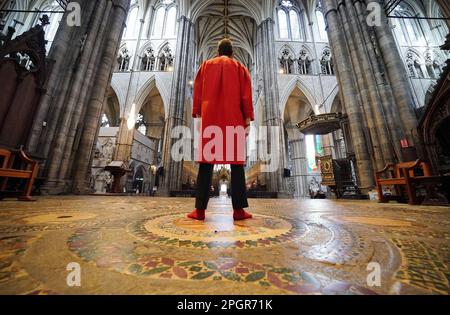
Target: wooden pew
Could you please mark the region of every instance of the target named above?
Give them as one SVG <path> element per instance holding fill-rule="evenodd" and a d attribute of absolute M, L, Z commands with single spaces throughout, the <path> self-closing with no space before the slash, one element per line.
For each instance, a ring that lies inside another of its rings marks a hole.
<path fill-rule="evenodd" d="M 33 201 L 31 195 L 33 184 L 36 178 L 38 170 L 38 163 L 32 160 L 24 153 L 22 149 L 15 154 L 9 150 L 0 148 L 0 159 L 3 158 L 0 169 L 0 201 L 5 197 L 5 195 L 8 179 L 10 178 L 27 179 L 25 189 L 22 193 L 22 195 L 18 197 L 18 200 L 25 201 Z M 15 157 L 17 157 L 23 162 L 27 165 L 26 169 L 13 169 L 13 165 L 15 160 Z"/>
<path fill-rule="evenodd" d="M 431 175 L 430 168 L 428 164 L 419 159 L 413 162 L 407 162 L 387 165 L 384 169 L 376 173 L 376 179 L 379 201 L 382 202 L 387 202 L 390 200 L 402 201 L 402 188 L 405 188 L 409 204 L 414 205 L 420 204 L 420 200 L 416 197 L 416 185 L 422 182 L 431 180 L 435 181 L 439 181 L 439 177 L 435 177 Z M 396 196 L 383 196 L 383 186 L 394 186 Z M 390 178 L 382 178 L 384 174 L 389 174 Z"/>

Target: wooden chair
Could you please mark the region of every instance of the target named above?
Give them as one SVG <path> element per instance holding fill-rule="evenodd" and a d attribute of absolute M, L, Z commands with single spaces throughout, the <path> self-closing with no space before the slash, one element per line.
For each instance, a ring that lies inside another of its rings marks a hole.
<path fill-rule="evenodd" d="M 9 150 L 0 148 L 0 158 L 4 158 L 0 169 L 0 200 L 4 198 L 8 180 L 10 178 L 14 178 L 25 179 L 27 180 L 26 184 L 25 189 L 22 194 L 18 199 L 22 201 L 33 201 L 31 194 L 34 182 L 36 178 L 38 170 L 38 163 L 30 159 L 21 148 L 15 155 Z M 13 169 L 14 157 L 18 156 L 22 162 L 24 162 L 27 166 L 26 170 Z"/>
<path fill-rule="evenodd" d="M 405 188 L 408 199 L 408 203 L 412 205 L 420 204 L 420 202 L 416 195 L 415 183 L 419 183 L 423 179 L 435 178 L 432 177 L 429 165 L 419 159 L 413 162 L 407 162 L 395 164 L 389 164 L 382 170 L 376 173 L 376 179 L 379 201 L 382 202 L 387 202 L 390 200 L 402 201 L 402 193 L 401 189 Z M 383 186 L 393 186 L 396 192 L 396 196 L 385 196 L 383 193 Z M 390 178 L 382 178 L 384 174 L 389 174 Z"/>

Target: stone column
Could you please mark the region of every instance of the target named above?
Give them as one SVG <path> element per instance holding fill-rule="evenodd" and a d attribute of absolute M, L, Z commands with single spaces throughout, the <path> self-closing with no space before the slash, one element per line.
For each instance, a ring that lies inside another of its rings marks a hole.
<path fill-rule="evenodd" d="M 294 178 L 296 195 L 295 197 L 305 198 L 309 195 L 307 179 L 307 166 L 306 149 L 304 141 L 304 135 L 299 135 L 298 139 L 292 140 L 289 141 L 292 152 L 292 155 L 291 159 L 293 163 L 293 172 L 292 177 Z"/>
<path fill-rule="evenodd" d="M 347 42 L 341 21 L 338 13 L 336 1 L 333 0 L 323 1 L 324 9 L 324 14 L 328 24 L 328 34 L 334 57 L 336 61 L 340 61 L 336 63 L 337 76 L 340 87 L 341 99 L 345 107 L 349 119 L 353 145 L 355 151 L 358 176 L 358 185 L 363 191 L 367 191 L 374 186 L 373 171 L 371 159 L 367 145 L 368 141 L 365 130 L 365 125 L 362 113 L 361 104 L 357 94 L 357 86 L 352 65 L 351 55 L 347 45 Z"/>
<path fill-rule="evenodd" d="M 80 163 L 80 158 L 90 157 L 93 145 L 88 148 L 82 146 L 82 139 L 86 136 L 84 128 L 90 112 L 97 102 L 103 104 L 107 88 L 110 81 L 113 66 L 129 4 L 129 0 L 115 1 L 108 0 L 80 1 L 82 16 L 82 25 L 78 27 L 69 27 L 63 22 L 55 41 L 55 47 L 51 55 L 55 57 L 55 66 L 49 77 L 55 81 L 50 81 L 49 94 L 42 99 L 37 117 L 37 121 L 30 136 L 29 146 L 46 158 L 46 162 L 41 172 L 41 176 L 47 179 L 42 189 L 44 193 L 66 193 L 72 191 L 73 171 L 78 176 L 79 169 L 74 166 L 74 162 Z M 100 113 L 91 124 L 99 127 Z M 43 120 L 47 122 L 47 127 L 43 130 L 42 125 Z M 91 137 L 95 140 L 96 132 L 92 132 Z"/>
<path fill-rule="evenodd" d="M 392 163 L 392 153 L 390 149 L 390 138 L 387 132 L 387 127 L 384 119 L 383 110 L 380 104 L 381 102 L 377 93 L 377 87 L 374 80 L 370 61 L 367 55 L 367 48 L 364 44 L 360 32 L 360 27 L 358 22 L 355 18 L 354 9 L 351 1 L 340 0 L 338 7 L 339 14 L 344 28 L 345 36 L 351 56 L 355 81 L 357 85 L 357 94 L 361 100 L 361 105 L 371 142 L 374 165 L 375 169 L 381 169 L 385 166 L 386 162 Z"/>
<path fill-rule="evenodd" d="M 188 79 L 192 74 L 192 70 L 194 66 L 194 60 L 193 60 L 195 44 L 194 39 L 193 24 L 191 20 L 184 16 L 179 19 L 176 54 L 175 58 L 174 73 L 172 83 L 169 114 L 166 122 L 164 136 L 163 157 L 162 155 L 164 174 L 161 176 L 160 187 L 157 194 L 164 195 L 169 195 L 172 190 L 181 190 L 183 162 L 174 162 L 171 155 L 171 150 L 173 145 L 178 139 L 171 139 L 171 132 L 176 126 L 187 125 L 184 119 L 185 109 L 185 105 L 187 101 L 188 93 Z"/>
<path fill-rule="evenodd" d="M 277 58 L 275 50 L 274 21 L 268 18 L 259 25 L 257 29 L 257 40 L 256 49 L 259 60 L 257 70 L 263 82 L 263 87 L 264 103 L 262 108 L 263 112 L 263 120 L 260 125 L 269 127 L 267 134 L 267 152 L 271 145 L 271 134 L 270 127 L 279 127 L 279 137 L 277 141 L 279 156 L 279 167 L 277 171 L 272 173 L 265 173 L 268 191 L 279 192 L 279 197 L 288 196 L 287 182 L 283 176 L 284 170 L 286 163 L 286 155 L 282 116 L 280 112 L 279 99 L 279 92 L 277 76 L 278 71 L 277 64 Z"/>
<path fill-rule="evenodd" d="M 63 16 L 50 51 L 48 56 L 51 66 L 51 71 L 48 76 L 48 83 L 46 92 L 42 97 L 37 111 L 27 146 L 29 151 L 43 156 L 47 156 L 49 147 L 54 134 L 58 117 L 62 109 L 62 102 L 58 102 L 57 97 L 62 98 L 66 95 L 59 95 L 61 92 L 66 93 L 70 82 L 70 67 L 74 62 L 77 56 L 77 53 L 70 53 L 70 49 L 73 49 L 73 43 L 80 40 L 82 35 L 86 30 L 86 25 L 79 27 L 71 27 L 65 22 L 69 13 L 65 13 Z M 87 2 L 83 0 L 79 2 L 84 14 L 83 18 L 88 19 L 93 9 L 94 1 Z"/>
<path fill-rule="evenodd" d="M 378 43 L 385 66 L 387 77 L 392 89 L 396 105 L 398 109 L 400 120 L 400 125 L 403 129 L 403 133 L 411 145 L 414 144 L 412 132 L 417 126 L 417 119 L 414 112 L 414 103 L 411 91 L 411 87 L 408 82 L 408 78 L 405 67 L 397 47 L 395 41 L 392 31 L 384 11 L 381 15 L 382 21 L 382 26 L 378 27 L 373 27 L 374 31 L 374 36 Z M 380 0 L 368 0 L 367 3 L 377 3 L 382 7 L 384 6 Z"/>
<path fill-rule="evenodd" d="M 327 134 L 322 136 L 321 137 L 322 146 L 324 153 L 325 156 L 330 155 L 334 157 L 336 156 L 333 153 L 334 149 L 334 145 L 332 139 L 331 134 Z"/>
<path fill-rule="evenodd" d="M 358 20 L 361 28 L 361 33 L 364 43 L 367 49 L 368 58 L 373 74 L 370 72 L 369 80 L 373 76 L 371 83 L 378 91 L 384 116 L 387 126 L 387 132 L 390 137 L 393 153 L 395 154 L 394 159 L 400 157 L 400 140 L 404 138 L 404 136 L 402 128 L 392 128 L 389 126 L 394 126 L 399 123 L 400 119 L 399 112 L 397 106 L 392 106 L 395 102 L 392 90 L 385 74 L 384 62 L 381 58 L 378 46 L 374 39 L 375 39 L 373 29 L 370 29 L 367 23 L 367 11 L 364 10 L 360 2 L 356 1 L 354 5 L 355 10 L 351 10 L 351 14 L 357 14 L 354 18 Z"/>

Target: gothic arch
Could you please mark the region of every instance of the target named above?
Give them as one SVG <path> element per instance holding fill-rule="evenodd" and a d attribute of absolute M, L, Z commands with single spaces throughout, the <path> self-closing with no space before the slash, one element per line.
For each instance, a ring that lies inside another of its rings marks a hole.
<path fill-rule="evenodd" d="M 156 61 L 155 70 L 158 71 L 171 71 L 170 69 L 171 67 L 173 71 L 173 69 L 175 58 L 175 54 L 174 50 L 169 42 L 169 41 L 166 40 L 159 46 L 158 51 L 155 57 L 156 57 Z"/>
<path fill-rule="evenodd" d="M 338 111 L 345 111 L 345 108 L 343 108 L 343 105 L 340 99 L 339 88 L 338 84 L 336 84 L 336 85 L 329 96 L 324 105 L 324 108 L 325 112 L 323 113 L 328 113 L 335 112 L 336 102 L 339 101 L 341 106 L 341 109 Z"/>
<path fill-rule="evenodd" d="M 135 97 L 134 101 L 136 105 L 136 113 L 138 113 L 141 111 L 142 107 L 144 104 L 145 100 L 150 93 L 154 88 L 157 88 L 156 81 L 156 75 L 152 74 L 148 80 L 141 86 Z"/>
<path fill-rule="evenodd" d="M 108 122 L 109 127 L 119 127 L 120 123 L 121 113 L 121 107 L 117 94 L 114 89 L 110 86 L 107 92 L 106 103 L 103 107 L 103 111 L 102 115 L 106 115 Z M 102 122 L 102 127 L 103 125 L 103 121 Z M 103 116 L 102 119 L 103 120 Z"/>
<path fill-rule="evenodd" d="M 280 94 L 280 105 L 281 113 L 285 112 L 287 102 L 294 89 L 297 88 L 304 94 L 308 101 L 311 106 L 316 103 L 316 101 L 313 95 L 311 88 L 308 87 L 303 80 L 301 80 L 297 77 L 293 78 L 292 78 L 281 93 Z"/>
<path fill-rule="evenodd" d="M 284 44 L 281 48 L 278 53 L 278 61 L 281 73 L 284 74 L 295 74 L 296 70 L 294 69 L 295 65 L 296 55 L 295 50 L 290 45 L 286 44 Z"/>
<path fill-rule="evenodd" d="M 114 92 L 115 93 L 119 103 L 120 107 L 120 116 L 123 117 L 124 117 L 125 113 L 124 115 L 125 108 L 126 96 L 122 89 L 120 87 L 120 81 L 118 77 L 116 76 L 112 76 L 112 79 L 110 84 L 111 88 Z"/>
<path fill-rule="evenodd" d="M 140 88 L 135 97 L 134 101 L 136 105 L 136 113 L 139 113 L 142 108 L 147 97 L 156 87 L 162 99 L 163 104 L 165 113 L 165 117 L 167 118 L 169 111 L 170 87 L 171 86 L 167 87 L 159 82 L 159 76 L 153 73 L 145 82 Z"/>
<path fill-rule="evenodd" d="M 151 48 L 155 50 L 156 52 L 156 49 L 155 49 L 152 41 L 148 40 L 140 47 L 138 55 L 141 56 L 143 55 L 148 48 Z"/>

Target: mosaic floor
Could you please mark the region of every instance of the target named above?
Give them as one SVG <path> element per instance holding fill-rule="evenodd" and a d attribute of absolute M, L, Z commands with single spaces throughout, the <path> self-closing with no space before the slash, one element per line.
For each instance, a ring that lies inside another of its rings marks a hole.
<path fill-rule="evenodd" d="M 264 294 L 450 294 L 450 209 L 445 207 L 429 207 L 411 206 L 393 203 L 383 204 L 366 201 L 300 200 L 250 200 L 251 212 L 255 215 L 253 220 L 233 223 L 230 209 L 231 201 L 227 199 L 212 199 L 206 222 L 191 221 L 184 216 L 192 210 L 194 200 L 135 197 L 45 197 L 31 203 L 8 201 L 0 202 L 0 294 Z M 71 271 L 66 266 L 74 262 L 81 266 L 81 286 L 69 287 L 66 280 Z M 376 282 L 376 265 L 380 267 L 379 287 Z"/>

